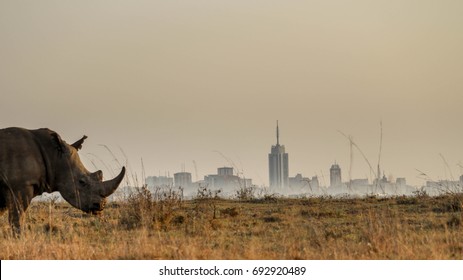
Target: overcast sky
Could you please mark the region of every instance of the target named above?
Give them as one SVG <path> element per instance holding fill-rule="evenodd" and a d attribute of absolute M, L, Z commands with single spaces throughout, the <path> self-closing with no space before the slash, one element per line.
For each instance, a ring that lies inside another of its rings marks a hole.
<path fill-rule="evenodd" d="M 451 179 L 462 175 L 463 149 L 463 1 L 440 0 L 336 1 L 203 0 L 187 1 L 10 1 L 0 0 L 0 127 L 18 126 L 29 128 L 47 127 L 56 131 L 69 143 L 85 134 L 89 137 L 80 155 L 90 170 L 101 169 L 106 173 L 118 168 L 111 155 L 101 144 L 107 145 L 122 163 L 128 160 L 132 174 L 142 175 L 142 158 L 146 175 L 174 174 L 183 168 L 196 178 L 195 160 L 199 178 L 216 172 L 217 167 L 232 165 L 258 185 L 268 185 L 268 155 L 271 145 L 276 143 L 275 130 L 276 119 L 280 124 L 280 142 L 289 154 L 290 175 L 319 176 L 321 184 L 329 184 L 329 168 L 335 160 L 341 165 L 344 180 L 348 180 L 350 166 L 352 178 L 373 178 L 368 166 L 359 152 L 355 150 L 351 164 L 349 142 L 339 131 L 351 136 L 375 168 L 378 161 L 381 120 L 383 124 L 381 166 L 387 177 L 407 177 L 408 183 L 420 185 L 419 169 L 433 179 Z"/>

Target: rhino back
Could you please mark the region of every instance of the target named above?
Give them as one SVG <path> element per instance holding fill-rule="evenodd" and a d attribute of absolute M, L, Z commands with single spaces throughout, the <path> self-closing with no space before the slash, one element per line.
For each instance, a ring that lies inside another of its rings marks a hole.
<path fill-rule="evenodd" d="M 33 134 L 29 130 L 21 128 L 7 128 L 0 130 L 0 181 L 11 187 L 18 188 L 28 185 L 37 185 L 44 179 L 45 171 L 45 167 L 43 161 L 43 157 L 40 148 Z"/>

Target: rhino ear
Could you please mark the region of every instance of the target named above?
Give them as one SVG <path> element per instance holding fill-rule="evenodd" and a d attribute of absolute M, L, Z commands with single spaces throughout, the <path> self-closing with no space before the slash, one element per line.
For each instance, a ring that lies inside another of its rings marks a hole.
<path fill-rule="evenodd" d="M 56 132 L 52 132 L 51 135 L 53 141 L 57 150 L 62 154 L 64 154 L 66 150 L 66 145 L 61 138 Z"/>
<path fill-rule="evenodd" d="M 85 134 L 82 138 L 71 145 L 72 146 L 77 150 L 80 150 L 82 147 L 82 143 L 83 145 L 84 140 L 88 138 Z"/>

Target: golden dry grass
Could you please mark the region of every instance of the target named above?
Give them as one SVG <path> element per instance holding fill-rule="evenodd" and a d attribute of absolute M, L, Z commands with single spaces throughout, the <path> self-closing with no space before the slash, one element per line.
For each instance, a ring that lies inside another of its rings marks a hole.
<path fill-rule="evenodd" d="M 315 198 L 287 199 L 269 197 L 244 201 L 215 199 L 210 197 L 185 202 L 178 197 L 163 196 L 156 199 L 146 193 L 140 193 L 124 202 L 110 204 L 101 216 L 86 215 L 65 203 L 34 203 L 27 212 L 26 229 L 20 239 L 12 238 L 5 214 L 0 219 L 0 259 L 247 259 L 463 259 L 462 195 L 452 195 L 437 197 L 400 197 L 383 199 L 372 197 L 353 199 Z"/>

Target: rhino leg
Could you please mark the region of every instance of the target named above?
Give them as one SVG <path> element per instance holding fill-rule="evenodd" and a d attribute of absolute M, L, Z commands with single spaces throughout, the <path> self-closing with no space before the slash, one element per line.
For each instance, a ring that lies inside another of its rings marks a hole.
<path fill-rule="evenodd" d="M 17 207 L 10 207 L 9 212 L 9 222 L 11 226 L 14 238 L 15 237 L 19 237 L 21 234 L 21 225 L 24 218 L 24 211 L 21 209 Z"/>
<path fill-rule="evenodd" d="M 21 233 L 24 219 L 24 213 L 27 209 L 33 197 L 33 186 L 23 189 L 23 192 L 18 192 L 10 193 L 8 206 L 9 222 L 12 228 L 14 238 L 15 237 L 19 237 Z"/>

